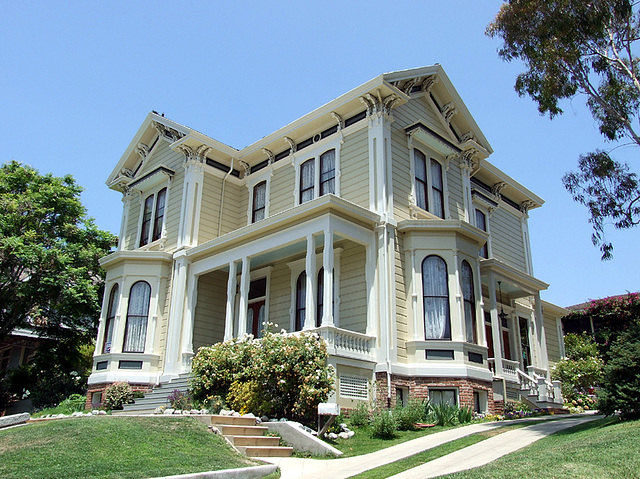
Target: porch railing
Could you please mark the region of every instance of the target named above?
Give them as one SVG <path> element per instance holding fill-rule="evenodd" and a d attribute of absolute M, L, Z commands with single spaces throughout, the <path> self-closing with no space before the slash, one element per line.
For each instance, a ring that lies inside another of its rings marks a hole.
<path fill-rule="evenodd" d="M 561 392 L 561 385 L 559 381 L 550 381 L 543 375 L 539 374 L 534 369 L 529 368 L 530 375 L 519 369 L 517 371 L 521 386 L 521 390 L 527 391 L 529 395 L 533 395 L 537 397 L 539 401 L 557 404 L 562 404 L 563 400 Z M 543 371 L 538 369 L 538 371 L 543 372 Z"/>
<path fill-rule="evenodd" d="M 519 364 L 517 361 L 513 361 L 505 359 L 501 359 L 502 369 L 503 375 L 505 379 L 514 382 L 519 382 L 517 371 Z M 495 365 L 495 358 L 489 358 L 488 362 L 490 370 L 492 371 L 494 375 L 496 374 Z"/>
<path fill-rule="evenodd" d="M 329 354 L 351 358 L 371 361 L 375 360 L 373 355 L 375 348 L 375 337 L 369 336 L 364 334 L 329 326 L 324 326 L 317 329 L 317 333 L 326 341 Z"/>

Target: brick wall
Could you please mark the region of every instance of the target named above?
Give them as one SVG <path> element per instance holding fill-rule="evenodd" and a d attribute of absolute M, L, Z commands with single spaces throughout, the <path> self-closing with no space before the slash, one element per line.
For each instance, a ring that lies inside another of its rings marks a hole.
<path fill-rule="evenodd" d="M 490 382 L 466 378 L 446 378 L 424 377 L 407 377 L 391 375 L 391 402 L 390 406 L 396 406 L 396 388 L 404 388 L 408 389 L 410 399 L 419 399 L 421 400 L 429 398 L 429 388 L 446 389 L 456 389 L 458 393 L 459 406 L 474 408 L 474 400 L 473 395 L 474 391 L 484 392 L 486 394 L 488 410 L 487 412 L 498 413 L 502 411 L 502 401 L 494 401 L 493 394 L 492 383 Z M 376 373 L 377 389 L 377 400 L 379 404 L 386 406 L 388 402 L 387 395 L 387 380 L 386 373 Z"/>
<path fill-rule="evenodd" d="M 100 384 L 96 384 L 89 386 L 86 398 L 85 409 L 89 410 L 92 409 L 92 397 L 94 393 L 101 393 L 101 399 L 103 396 L 104 392 L 108 386 L 113 383 L 102 383 Z M 148 393 L 153 390 L 146 384 L 130 384 L 132 391 L 139 391 L 144 393 Z M 102 403 L 102 398 L 100 402 Z"/>

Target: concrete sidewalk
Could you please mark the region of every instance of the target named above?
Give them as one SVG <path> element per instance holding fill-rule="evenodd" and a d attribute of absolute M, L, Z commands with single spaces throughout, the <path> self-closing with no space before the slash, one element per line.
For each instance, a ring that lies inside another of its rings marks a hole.
<path fill-rule="evenodd" d="M 274 458 L 260 458 L 281 467 L 281 479 L 311 478 L 318 479 L 345 479 L 361 472 L 394 462 L 440 445 L 469 435 L 528 420 L 519 420 L 476 424 L 440 432 L 412 440 L 377 452 L 355 457 L 340 459 Z M 464 449 L 435 460 L 426 464 L 392 477 L 402 479 L 431 477 L 476 467 L 483 465 L 529 444 L 556 431 L 595 419 L 596 415 L 575 416 L 564 419 L 542 423 L 501 434 Z M 537 420 L 545 418 L 532 418 L 529 420 Z"/>

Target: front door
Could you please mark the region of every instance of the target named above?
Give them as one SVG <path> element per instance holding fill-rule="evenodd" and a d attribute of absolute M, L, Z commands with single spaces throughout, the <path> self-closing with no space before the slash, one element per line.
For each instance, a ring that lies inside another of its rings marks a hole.
<path fill-rule="evenodd" d="M 247 331 L 255 337 L 255 338 L 262 337 L 264 329 L 264 325 L 263 324 L 265 320 L 264 314 L 265 308 L 265 300 L 260 300 L 255 302 L 250 303 L 248 307 L 247 318 Z"/>

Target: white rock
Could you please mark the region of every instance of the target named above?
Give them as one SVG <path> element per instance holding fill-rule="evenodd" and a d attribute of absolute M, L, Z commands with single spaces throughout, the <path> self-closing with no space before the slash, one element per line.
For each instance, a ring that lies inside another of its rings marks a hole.
<path fill-rule="evenodd" d="M 173 414 L 175 410 L 170 408 L 166 409 L 163 412 L 164 415 L 169 415 Z"/>
<path fill-rule="evenodd" d="M 191 409 L 189 412 L 189 414 L 194 415 L 199 415 L 200 413 L 200 411 L 195 409 Z"/>
<path fill-rule="evenodd" d="M 71 417 L 79 417 L 83 416 L 83 413 L 81 412 L 73 412 L 71 415 Z"/>
<path fill-rule="evenodd" d="M 333 440 L 337 439 L 338 436 L 334 433 L 330 433 L 326 436 L 328 436 L 328 438 Z"/>
<path fill-rule="evenodd" d="M 201 415 L 207 415 L 209 414 L 209 410 L 207 409 L 202 409 L 199 411 Z"/>
<path fill-rule="evenodd" d="M 106 411 L 102 410 L 99 410 L 98 413 L 98 415 L 105 415 L 107 414 Z"/>
<path fill-rule="evenodd" d="M 91 413 L 93 415 L 98 415 L 99 413 L 99 411 L 97 410 L 92 410 Z"/>
<path fill-rule="evenodd" d="M 182 414 L 182 410 L 178 409 L 175 409 L 173 412 L 173 414 L 178 415 Z"/>
<path fill-rule="evenodd" d="M 182 415 L 190 415 L 190 411 L 188 410 L 182 410 Z"/>
<path fill-rule="evenodd" d="M 256 416 L 255 415 L 251 413 L 247 413 L 247 414 L 242 415 L 242 417 L 251 418 L 256 418 Z"/>
<path fill-rule="evenodd" d="M 349 438 L 353 437 L 355 434 L 355 432 L 351 430 L 345 433 L 347 434 Z"/>
<path fill-rule="evenodd" d="M 240 414 L 237 412 L 233 411 L 233 413 L 231 415 L 234 417 L 240 417 Z"/>
<path fill-rule="evenodd" d="M 338 434 L 338 438 L 339 437 L 342 439 L 348 439 L 350 438 L 349 434 L 345 432 L 342 432 Z"/>
<path fill-rule="evenodd" d="M 226 416 L 231 416 L 233 412 L 232 410 L 221 409 L 221 412 L 220 410 L 219 415 Z"/>

